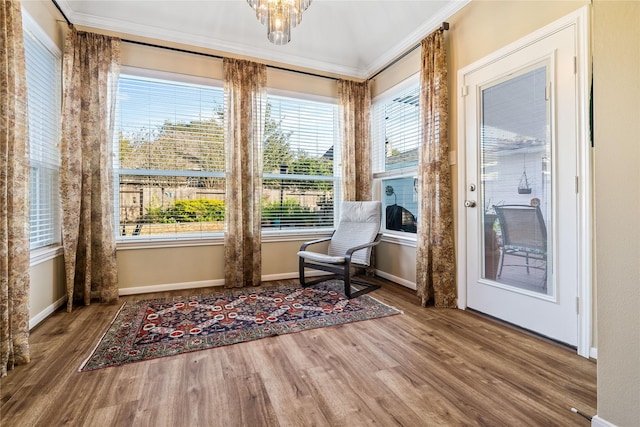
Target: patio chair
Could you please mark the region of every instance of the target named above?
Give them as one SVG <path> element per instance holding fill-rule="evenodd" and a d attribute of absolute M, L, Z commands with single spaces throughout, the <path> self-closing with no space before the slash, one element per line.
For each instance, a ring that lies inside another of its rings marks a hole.
<path fill-rule="evenodd" d="M 499 279 L 505 266 L 526 268 L 526 273 L 530 274 L 530 268 L 544 270 L 544 279 L 546 284 L 547 270 L 547 232 L 545 223 L 539 206 L 521 205 L 502 205 L 493 207 L 497 215 L 501 232 L 502 248 L 497 276 Z M 524 264 L 505 264 L 505 257 L 518 257 L 526 259 Z"/>
<path fill-rule="evenodd" d="M 325 281 L 329 278 L 336 277 L 344 280 L 344 293 L 350 299 L 379 288 L 380 286 L 356 278 L 356 272 L 360 269 L 369 267 L 372 248 L 380 242 L 382 234 L 379 232 L 381 224 L 381 203 L 377 201 L 371 202 L 344 202 L 341 208 L 339 224 L 331 237 L 324 238 L 303 243 L 298 253 L 299 259 L 299 274 L 301 285 L 307 287 Z M 326 271 L 334 274 L 330 276 L 323 276 L 319 279 L 311 281 L 305 280 L 305 268 Z M 327 253 L 308 251 L 307 247 L 329 241 Z"/>

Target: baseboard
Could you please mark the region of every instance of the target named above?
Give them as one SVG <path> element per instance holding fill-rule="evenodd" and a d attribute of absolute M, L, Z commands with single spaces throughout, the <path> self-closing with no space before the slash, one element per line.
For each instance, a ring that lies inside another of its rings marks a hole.
<path fill-rule="evenodd" d="M 596 347 L 592 347 L 590 348 L 589 357 L 596 360 L 598 359 L 598 350 Z"/>
<path fill-rule="evenodd" d="M 29 330 L 33 329 L 33 328 L 44 320 L 52 314 L 59 308 L 64 305 L 67 301 L 67 296 L 65 295 L 59 299 L 39 313 L 32 318 L 29 319 Z"/>
<path fill-rule="evenodd" d="M 224 286 L 224 279 L 211 280 L 191 282 L 164 284 L 135 287 L 119 288 L 119 296 L 159 292 L 210 287 Z M 294 279 L 299 277 L 299 272 L 290 272 L 286 273 L 281 273 L 261 276 L 262 281 L 268 281 Z M 415 284 L 404 279 L 376 270 L 376 274 L 389 280 L 415 290 L 416 288 Z M 327 275 L 331 275 L 331 273 L 320 271 L 309 271 L 305 273 L 305 277 L 313 277 Z"/>
<path fill-rule="evenodd" d="M 211 280 L 177 283 L 154 285 L 126 288 L 119 288 L 119 296 L 140 294 L 157 292 L 161 292 L 177 290 L 192 289 L 209 287 L 224 286 L 224 279 L 214 279 L 216 280 Z"/>
<path fill-rule="evenodd" d="M 264 275 L 261 277 L 262 281 L 284 280 L 291 279 L 295 279 L 299 278 L 299 272 L 290 272 L 288 273 L 280 273 L 276 274 Z M 311 277 L 327 275 L 331 275 L 331 273 L 323 271 L 316 270 L 314 271 L 305 271 L 305 277 Z"/>
<path fill-rule="evenodd" d="M 597 415 L 594 415 L 592 419 L 591 426 L 594 427 L 617 427 L 616 425 L 601 418 Z"/>
<path fill-rule="evenodd" d="M 416 290 L 417 288 L 416 283 L 410 281 L 390 274 L 379 270 L 376 270 L 375 274 L 381 277 L 391 281 L 395 283 L 399 284 L 411 289 Z"/>

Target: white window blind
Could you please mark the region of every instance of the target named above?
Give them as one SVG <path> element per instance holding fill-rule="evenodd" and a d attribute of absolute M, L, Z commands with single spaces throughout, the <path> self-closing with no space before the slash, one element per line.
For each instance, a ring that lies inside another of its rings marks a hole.
<path fill-rule="evenodd" d="M 372 113 L 372 135 L 374 179 L 381 190 L 379 197 L 383 204 L 383 228 L 385 232 L 417 233 L 418 190 L 417 169 L 421 135 L 420 112 L 419 108 L 420 86 L 417 78 L 413 78 L 397 87 L 392 88 L 373 102 Z"/>
<path fill-rule="evenodd" d="M 59 127 L 61 98 L 61 77 L 60 54 L 49 49 L 42 40 L 43 37 L 33 21 L 27 18 L 24 27 L 24 38 L 27 86 L 30 157 L 30 250 L 61 243 L 59 210 L 60 206 L 59 183 L 60 167 L 60 153 L 58 145 L 60 131 Z"/>
<path fill-rule="evenodd" d="M 223 231 L 224 215 L 224 97 L 219 82 L 209 81 L 205 84 L 180 81 L 176 75 L 176 80 L 166 80 L 122 74 L 119 81 L 118 100 L 114 138 L 114 163 L 116 194 L 116 216 L 118 220 L 118 236 L 131 238 L 152 237 L 200 237 Z"/>
<path fill-rule="evenodd" d="M 418 151 L 421 137 L 419 105 L 420 88 L 417 82 L 397 92 L 392 89 L 385 95 L 381 101 L 374 102 L 372 110 L 372 125 L 373 129 L 372 136 L 375 149 L 373 161 L 375 172 L 390 171 L 417 166 L 418 160 Z"/>
<path fill-rule="evenodd" d="M 269 95 L 267 104 L 263 150 L 263 195 L 262 216 L 263 228 L 269 230 L 322 228 L 334 226 L 334 204 L 339 200 L 339 181 L 334 154 L 339 152 L 337 122 L 337 105 L 329 102 L 321 102 L 281 96 Z"/>

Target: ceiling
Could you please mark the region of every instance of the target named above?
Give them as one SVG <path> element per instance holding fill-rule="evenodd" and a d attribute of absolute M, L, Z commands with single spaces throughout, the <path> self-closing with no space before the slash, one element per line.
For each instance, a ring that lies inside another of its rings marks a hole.
<path fill-rule="evenodd" d="M 471 0 L 314 0 L 303 16 L 302 23 L 292 30 L 291 42 L 284 46 L 273 45 L 267 39 L 266 28 L 257 21 L 255 13 L 245 0 L 57 0 L 58 5 L 73 24 L 123 33 L 132 37 L 139 36 L 217 50 L 297 67 L 309 68 L 321 72 L 359 78 L 369 77 L 401 54 L 415 45 Z"/>

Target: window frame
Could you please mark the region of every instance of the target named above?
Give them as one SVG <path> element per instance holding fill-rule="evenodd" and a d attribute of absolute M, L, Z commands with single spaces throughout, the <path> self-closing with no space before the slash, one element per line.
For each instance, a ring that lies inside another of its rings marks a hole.
<path fill-rule="evenodd" d="M 263 241 L 296 241 L 303 239 L 325 236 L 330 235 L 338 222 L 342 197 L 342 190 L 341 186 L 342 178 L 341 164 L 342 148 L 342 139 L 339 128 L 339 115 L 338 100 L 335 98 L 294 91 L 275 88 L 267 88 L 267 104 L 270 96 L 322 103 L 333 105 L 334 109 L 334 118 L 333 131 L 334 135 L 333 152 L 333 177 L 321 177 L 317 180 L 330 182 L 334 182 L 333 226 L 329 227 L 317 227 L 282 229 L 262 228 Z M 281 179 L 281 174 L 263 173 L 262 179 Z M 301 180 L 309 180 L 309 176 L 286 175 L 288 180 L 298 178 Z"/>
<path fill-rule="evenodd" d="M 132 171 L 128 169 L 116 168 L 114 163 L 113 171 L 114 183 L 114 210 L 116 229 L 116 244 L 118 249 L 141 249 L 161 247 L 177 247 L 223 245 L 225 231 L 205 233 L 194 235 L 122 236 L 118 233 L 119 223 L 119 176 Z M 333 176 L 321 179 L 334 182 L 334 226 L 339 218 L 339 209 L 342 198 L 341 179 L 341 153 L 342 139 L 339 131 L 338 102 L 335 98 L 301 92 L 272 88 L 266 88 L 267 96 L 275 96 L 331 104 L 335 106 L 334 135 L 334 151 Z M 147 69 L 130 66 L 122 66 L 120 76 L 132 76 L 143 79 L 152 79 L 191 84 L 196 84 L 224 88 L 224 82 L 218 79 L 194 76 L 171 72 Z M 331 235 L 334 227 L 309 227 L 307 228 L 277 229 L 262 228 L 262 242 L 276 242 L 297 241 Z M 280 178 L 279 174 L 263 174 L 263 178 Z M 118 151 L 114 147 L 114 157 L 118 155 Z M 143 175 L 139 170 L 134 174 Z M 114 129 L 114 138 L 117 136 Z M 294 177 L 288 176 L 288 180 Z"/>
<path fill-rule="evenodd" d="M 406 166 L 395 169 L 386 170 L 385 161 L 385 151 L 386 151 L 384 122 L 379 122 L 381 115 L 376 113 L 378 107 L 388 103 L 402 94 L 413 88 L 417 88 L 418 94 L 420 93 L 420 84 L 419 73 L 417 73 L 381 93 L 372 100 L 372 115 L 371 124 L 372 146 L 372 161 L 373 195 L 381 201 L 383 206 L 381 230 L 383 234 L 383 240 L 403 244 L 414 247 L 418 233 L 386 229 L 386 222 L 386 188 L 385 181 L 393 179 L 411 178 L 415 180 L 419 179 L 418 171 L 421 136 L 419 136 L 418 147 L 418 158 L 416 164 L 412 166 Z M 417 203 L 415 215 L 417 219 L 419 213 L 419 203 Z M 420 111 L 417 119 L 420 123 Z"/>
<path fill-rule="evenodd" d="M 30 237 L 30 262 L 31 266 L 53 259 L 62 253 L 61 209 L 60 190 L 60 177 L 61 163 L 59 145 L 61 133 L 62 85 L 62 52 L 52 39 L 29 14 L 26 10 L 22 7 L 23 33 L 25 38 L 31 37 L 46 50 L 46 54 L 51 54 L 50 59 L 54 62 L 55 72 L 54 78 L 57 82 L 53 88 L 47 87 L 47 89 L 56 89 L 52 92 L 55 99 L 54 114 L 51 118 L 50 124 L 54 134 L 53 138 L 46 150 L 54 151 L 57 158 L 53 163 L 34 159 L 32 149 L 34 133 L 30 132 L 29 136 L 30 156 L 29 162 L 30 186 L 30 206 L 29 223 L 32 230 L 34 226 L 31 214 L 32 204 L 32 188 L 34 180 L 32 169 L 36 168 L 36 175 L 44 174 L 48 176 L 53 173 L 55 179 L 53 183 L 58 188 L 49 188 L 49 197 L 43 196 L 48 199 L 45 204 L 52 204 L 51 210 L 52 214 L 48 222 L 51 231 L 48 242 L 34 247 Z M 49 177 L 42 181 L 36 180 L 36 196 L 47 193 L 46 189 L 40 187 L 38 183 L 52 184 Z M 25 44 L 25 60 L 29 55 L 26 42 Z M 29 93 L 29 82 L 27 77 L 27 93 Z M 38 200 L 38 205 L 42 205 L 44 200 Z M 29 108 L 28 113 L 31 117 L 33 113 Z M 41 222 L 40 216 L 37 222 Z"/>
<path fill-rule="evenodd" d="M 133 236 L 124 236 L 119 234 L 120 220 L 120 175 L 152 176 L 178 176 L 224 178 L 225 172 L 172 171 L 141 169 L 131 169 L 116 167 L 115 161 L 112 168 L 113 176 L 114 206 L 114 229 L 117 249 L 136 249 L 162 247 L 176 247 L 199 246 L 222 244 L 224 237 L 224 230 L 220 231 L 192 233 Z M 222 99 L 224 103 L 224 82 L 218 79 L 157 70 L 148 69 L 131 66 L 121 66 L 118 81 L 124 76 L 145 81 L 164 81 L 170 83 L 205 86 L 222 89 Z M 120 146 L 115 144 L 116 133 L 118 128 L 116 123 L 113 137 L 114 141 L 113 152 L 114 159 L 118 158 Z M 120 83 L 118 93 L 118 103 L 120 95 Z M 162 174 L 158 172 L 170 172 Z M 118 104 L 116 110 L 120 109 Z"/>

